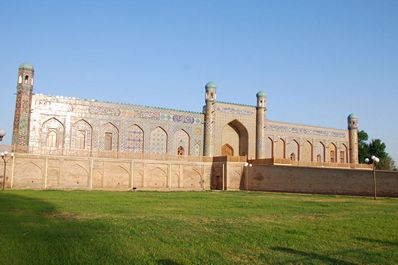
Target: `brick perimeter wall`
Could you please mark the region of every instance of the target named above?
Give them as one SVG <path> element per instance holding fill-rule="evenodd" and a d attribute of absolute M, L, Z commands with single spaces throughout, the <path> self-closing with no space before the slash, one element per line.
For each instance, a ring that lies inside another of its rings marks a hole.
<path fill-rule="evenodd" d="M 213 166 L 218 163 L 204 162 L 174 161 L 134 160 L 95 158 L 62 157 L 16 154 L 14 164 L 11 158 L 7 164 L 6 183 L 6 188 L 19 189 L 70 189 L 93 190 L 129 190 L 135 188 L 139 190 L 210 190 L 210 178 Z M 0 163 L 0 184 L 2 184 L 3 176 L 3 163 Z"/>
<path fill-rule="evenodd" d="M 373 196 L 373 172 L 368 170 L 356 170 L 321 168 L 311 168 L 287 166 L 276 166 L 254 165 L 250 168 L 249 179 L 249 189 L 255 191 L 271 191 L 301 193 L 328 194 L 355 195 L 360 195 Z M 398 172 L 388 171 L 377 171 L 376 175 L 377 189 L 377 196 L 398 197 Z"/>
<path fill-rule="evenodd" d="M 14 165 L 12 159 L 8 161 L 6 188 L 21 189 L 67 189 L 98 190 L 131 190 L 134 186 L 138 190 L 209 190 L 217 187 L 217 177 L 225 176 L 223 187 L 228 190 L 244 190 L 248 187 L 252 191 L 268 191 L 302 193 L 356 195 L 373 196 L 373 178 L 372 171 L 366 170 L 318 168 L 312 168 L 288 166 L 254 165 L 249 170 L 249 177 L 246 183 L 246 174 L 247 170 L 242 163 L 232 162 L 198 162 L 176 161 L 134 160 L 115 159 L 42 156 L 20 154 L 16 154 Z M 398 197 L 398 172 L 386 171 L 377 171 L 377 196 Z M 3 179 L 3 163 L 0 163 L 0 187 Z"/>

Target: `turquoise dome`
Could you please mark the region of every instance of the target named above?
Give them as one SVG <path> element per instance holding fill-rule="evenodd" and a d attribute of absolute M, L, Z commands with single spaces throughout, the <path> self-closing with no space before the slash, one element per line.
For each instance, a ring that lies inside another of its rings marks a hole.
<path fill-rule="evenodd" d="M 356 114 L 352 113 L 348 116 L 348 119 L 358 119 L 358 116 Z"/>
<path fill-rule="evenodd" d="M 264 91 L 260 91 L 255 95 L 258 97 L 266 97 L 266 93 Z"/>
<path fill-rule="evenodd" d="M 28 63 L 24 63 L 20 65 L 19 68 L 27 69 L 30 70 L 34 70 L 33 65 L 32 65 Z"/>
<path fill-rule="evenodd" d="M 211 82 L 208 82 L 205 86 L 206 89 L 212 88 L 216 89 L 216 87 L 217 87 L 215 83 Z"/>

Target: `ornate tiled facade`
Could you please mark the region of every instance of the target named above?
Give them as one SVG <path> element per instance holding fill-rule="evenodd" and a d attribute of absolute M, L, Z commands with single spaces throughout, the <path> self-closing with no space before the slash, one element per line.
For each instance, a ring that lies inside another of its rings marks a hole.
<path fill-rule="evenodd" d="M 152 108 L 138 105 L 118 104 L 77 99 L 71 98 L 32 94 L 32 107 L 29 146 L 31 150 L 53 149 L 55 145 L 50 145 L 48 138 L 49 130 L 56 130 L 57 140 L 56 149 L 69 150 L 81 149 L 95 151 L 144 152 L 151 153 L 177 155 L 177 143 L 181 142 L 186 154 L 195 155 L 202 155 L 203 142 L 202 138 L 203 132 L 203 117 L 202 113 L 184 112 L 168 109 Z"/>
<path fill-rule="evenodd" d="M 123 104 L 58 96 L 51 96 L 33 93 L 33 83 L 34 71 L 31 65 L 24 64 L 19 67 L 13 142 L 16 150 L 37 153 L 89 155 L 98 152 L 118 152 L 167 155 L 198 156 L 219 156 L 223 155 L 246 156 L 250 159 L 281 158 L 312 162 L 356 163 L 355 158 L 357 150 L 357 117 L 350 115 L 348 122 L 349 130 L 343 130 L 271 121 L 266 118 L 266 94 L 262 92 L 257 93 L 257 105 L 253 106 L 221 102 L 216 99 L 216 85 L 210 82 L 206 85 L 204 113 L 128 104 Z"/>

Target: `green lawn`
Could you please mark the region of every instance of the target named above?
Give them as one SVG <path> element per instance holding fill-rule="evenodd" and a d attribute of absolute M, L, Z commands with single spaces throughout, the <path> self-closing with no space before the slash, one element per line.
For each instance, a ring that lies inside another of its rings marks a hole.
<path fill-rule="evenodd" d="M 377 199 L 340 196 L 294 195 L 271 193 L 219 192 L 117 192 L 8 191 L 0 193 L 0 264 L 398 264 L 398 199 Z"/>

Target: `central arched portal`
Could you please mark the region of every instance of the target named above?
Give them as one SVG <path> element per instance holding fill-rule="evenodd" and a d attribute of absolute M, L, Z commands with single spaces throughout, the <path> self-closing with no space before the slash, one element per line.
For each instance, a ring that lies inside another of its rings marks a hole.
<path fill-rule="evenodd" d="M 247 130 L 242 123 L 241 124 L 238 120 L 234 120 L 224 126 L 222 133 L 222 137 L 221 154 L 223 156 L 246 156 L 248 153 L 248 134 Z"/>

